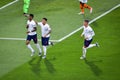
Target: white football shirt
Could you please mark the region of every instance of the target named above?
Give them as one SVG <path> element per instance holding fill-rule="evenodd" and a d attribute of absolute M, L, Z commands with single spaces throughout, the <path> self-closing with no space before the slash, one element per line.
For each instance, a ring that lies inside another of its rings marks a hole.
<path fill-rule="evenodd" d="M 51 30 L 50 26 L 47 24 L 43 25 L 43 23 L 42 22 L 38 22 L 38 24 L 41 28 L 42 37 L 44 37 L 47 33 L 48 35 L 45 37 L 50 37 L 50 34 L 49 34 L 48 34 L 50 30 Z"/>
<path fill-rule="evenodd" d="M 83 3 L 87 3 L 89 1 L 87 0 L 78 0 Z"/>
<path fill-rule="evenodd" d="M 92 38 L 95 34 L 93 30 L 90 26 L 87 27 L 83 26 L 84 29 L 82 35 L 84 35 L 84 36 L 86 40 L 91 40 Z M 86 39 L 86 38 L 87 38 L 88 39 Z"/>
<path fill-rule="evenodd" d="M 36 24 L 34 20 L 30 20 L 32 21 L 28 20 L 27 23 L 28 27 L 28 31 L 31 32 L 27 34 L 30 35 L 35 35 L 36 33 L 36 31 L 32 32 L 30 31 L 33 31 L 36 26 Z"/>

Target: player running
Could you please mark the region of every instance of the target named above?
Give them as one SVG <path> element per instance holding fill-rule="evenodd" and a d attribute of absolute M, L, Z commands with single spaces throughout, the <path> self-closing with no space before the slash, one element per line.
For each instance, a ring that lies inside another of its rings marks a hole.
<path fill-rule="evenodd" d="M 34 16 L 33 14 L 29 14 L 28 20 L 27 23 L 27 27 L 26 27 L 28 31 L 27 32 L 27 38 L 26 43 L 27 47 L 31 50 L 32 54 L 30 55 L 33 56 L 35 52 L 33 48 L 31 47 L 30 42 L 32 39 L 34 42 L 34 43 L 38 49 L 39 51 L 39 56 L 40 56 L 42 52 L 39 44 L 38 43 L 36 30 L 37 30 L 36 26 L 36 22 L 33 20 Z"/>
<path fill-rule="evenodd" d="M 95 44 L 91 44 L 91 43 L 93 39 L 93 37 L 95 34 L 93 30 L 89 25 L 89 21 L 87 20 L 85 20 L 83 24 L 83 29 L 84 27 L 83 33 L 81 35 L 82 38 L 84 35 L 84 42 L 83 51 L 83 55 L 79 58 L 81 59 L 85 59 L 86 57 L 87 48 L 88 49 L 94 47 L 94 46 L 99 47 L 99 44 L 96 42 Z"/>
<path fill-rule="evenodd" d="M 30 3 L 30 0 L 24 0 L 23 10 L 24 16 L 27 16 Z"/>
<path fill-rule="evenodd" d="M 80 2 L 80 6 L 81 12 L 77 14 L 81 15 L 79 14 L 84 14 L 84 8 L 88 8 L 90 11 L 90 13 L 92 13 L 92 9 L 93 10 L 91 6 L 87 5 L 88 0 L 79 0 Z"/>
<path fill-rule="evenodd" d="M 42 21 L 43 22 L 38 22 L 37 24 L 41 27 L 41 31 L 42 35 L 41 39 L 44 53 L 44 56 L 41 58 L 45 59 L 46 57 L 47 50 L 47 46 L 51 44 L 52 45 L 54 44 L 51 42 L 49 42 L 50 37 L 51 29 L 49 25 L 48 23 L 47 25 L 47 18 L 43 18 Z M 42 55 L 42 54 L 41 53 L 41 55 Z"/>

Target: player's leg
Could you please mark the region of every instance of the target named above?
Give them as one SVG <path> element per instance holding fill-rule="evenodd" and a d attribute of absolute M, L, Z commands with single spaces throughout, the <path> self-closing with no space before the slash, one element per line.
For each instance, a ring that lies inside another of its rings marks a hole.
<path fill-rule="evenodd" d="M 94 47 L 99 47 L 99 44 L 96 42 L 95 44 L 91 44 L 86 48 L 88 49 Z M 92 42 L 91 40 L 90 44 Z"/>
<path fill-rule="evenodd" d="M 50 37 L 48 37 L 48 45 L 54 46 L 54 43 L 50 41 L 49 42 Z"/>
<path fill-rule="evenodd" d="M 45 46 L 43 45 L 44 56 L 41 58 L 45 59 L 46 58 L 47 50 L 47 46 Z"/>
<path fill-rule="evenodd" d="M 84 3 L 80 2 L 80 6 L 81 12 L 77 14 L 84 14 Z"/>
<path fill-rule="evenodd" d="M 31 38 L 32 37 L 28 35 L 27 37 L 26 44 L 28 48 L 29 49 L 30 49 L 32 53 L 31 56 L 35 55 L 34 54 L 34 50 L 31 46 L 30 44 Z"/>
<path fill-rule="evenodd" d="M 82 57 L 79 58 L 81 59 L 85 59 L 86 57 L 87 49 L 90 44 L 91 44 L 92 40 L 93 39 L 89 40 L 84 40 L 83 53 Z"/>
<path fill-rule="evenodd" d="M 89 9 L 90 11 L 91 14 L 93 10 L 92 7 L 86 4 L 84 4 L 84 7 Z"/>
<path fill-rule="evenodd" d="M 37 34 L 33 36 L 33 40 L 35 44 L 39 51 L 39 56 L 43 55 L 42 54 L 42 51 L 38 42 L 37 35 Z"/>
<path fill-rule="evenodd" d="M 45 59 L 46 57 L 47 51 L 47 47 L 49 44 L 49 38 L 43 38 L 42 36 L 42 42 L 44 54 L 45 55 L 41 58 Z"/>
<path fill-rule="evenodd" d="M 99 47 L 99 44 L 96 42 L 95 44 L 91 44 L 92 40 L 93 39 L 89 40 L 85 40 L 84 42 L 83 53 L 82 57 L 79 58 L 82 59 L 86 58 L 86 55 L 87 49 L 94 47 L 94 46 Z"/>
<path fill-rule="evenodd" d="M 81 57 L 86 58 L 86 53 L 87 51 L 86 46 L 83 46 L 83 56 Z"/>
<path fill-rule="evenodd" d="M 86 48 L 88 49 L 96 46 L 96 44 L 91 44 Z"/>
<path fill-rule="evenodd" d="M 30 3 L 30 0 L 24 0 L 24 4 L 23 9 L 24 15 L 27 16 L 28 11 Z"/>
<path fill-rule="evenodd" d="M 100 47 L 99 43 L 98 42 L 94 43 L 96 44 L 96 47 Z"/>
<path fill-rule="evenodd" d="M 92 38 L 90 41 L 89 39 L 89 45 L 85 48 L 87 49 L 91 48 L 97 45 L 95 44 L 91 44 L 93 40 Z"/>
<path fill-rule="evenodd" d="M 84 40 L 83 52 L 81 57 L 79 58 L 81 59 L 85 59 L 86 57 L 86 55 L 87 49 L 86 49 L 88 45 L 88 41 L 86 40 Z"/>
<path fill-rule="evenodd" d="M 83 52 L 81 57 L 79 58 L 81 59 L 85 59 L 86 58 L 86 54 L 87 50 L 86 46 L 83 46 Z"/>

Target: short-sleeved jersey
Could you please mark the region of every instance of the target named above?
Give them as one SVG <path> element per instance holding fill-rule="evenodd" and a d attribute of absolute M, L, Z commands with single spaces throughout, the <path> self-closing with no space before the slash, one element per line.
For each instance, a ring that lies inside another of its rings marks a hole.
<path fill-rule="evenodd" d="M 36 30 L 35 32 L 30 32 L 33 31 L 36 26 L 36 24 L 34 20 L 30 20 L 32 21 L 28 20 L 27 22 L 28 30 L 30 33 L 27 34 L 30 35 L 35 35 L 36 34 Z"/>
<path fill-rule="evenodd" d="M 89 1 L 87 0 L 78 0 L 83 3 L 87 3 Z"/>
<path fill-rule="evenodd" d="M 50 26 L 47 24 L 44 25 L 42 22 L 38 22 L 38 24 L 41 28 L 42 37 L 44 37 L 47 33 L 48 35 L 45 37 L 50 37 L 50 34 L 49 34 L 48 34 L 50 30 L 51 30 Z"/>
<path fill-rule="evenodd" d="M 93 30 L 90 26 L 87 27 L 83 26 L 84 29 L 82 35 L 84 35 L 84 36 L 86 40 L 91 40 L 92 38 L 95 34 Z M 87 38 L 88 39 L 86 39 L 86 38 Z"/>

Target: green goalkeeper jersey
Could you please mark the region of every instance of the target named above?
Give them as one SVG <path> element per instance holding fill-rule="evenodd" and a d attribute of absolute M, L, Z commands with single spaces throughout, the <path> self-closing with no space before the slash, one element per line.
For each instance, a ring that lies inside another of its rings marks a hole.
<path fill-rule="evenodd" d="M 29 6 L 30 4 L 30 0 L 24 0 L 23 12 L 26 13 L 28 13 Z"/>

